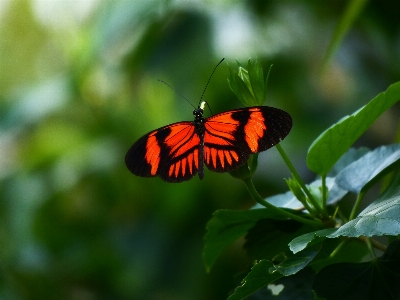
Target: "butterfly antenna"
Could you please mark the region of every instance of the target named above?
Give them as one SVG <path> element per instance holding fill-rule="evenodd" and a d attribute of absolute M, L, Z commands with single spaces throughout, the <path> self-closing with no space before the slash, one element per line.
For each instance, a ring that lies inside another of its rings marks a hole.
<path fill-rule="evenodd" d="M 207 101 L 206 103 L 211 113 L 211 115 L 215 115 L 214 114 L 211 109 L 211 108 L 208 103 Z"/>
<path fill-rule="evenodd" d="M 209 78 L 202 94 L 201 99 L 200 97 L 199 108 L 201 103 L 201 102 L 209 83 L 217 67 L 221 64 L 224 59 L 223 57 L 220 62 L 216 65 Z"/>
<path fill-rule="evenodd" d="M 192 107 L 196 109 L 196 107 L 184 96 L 163 80 L 157 79 L 158 81 L 163 83 L 173 90 L 180 96 L 186 100 Z"/>

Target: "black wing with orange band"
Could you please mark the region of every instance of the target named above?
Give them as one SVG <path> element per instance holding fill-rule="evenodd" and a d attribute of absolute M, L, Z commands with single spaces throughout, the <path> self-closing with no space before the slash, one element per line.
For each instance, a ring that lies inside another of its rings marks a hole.
<path fill-rule="evenodd" d="M 188 180 L 195 176 L 197 173 L 199 163 L 198 158 L 200 139 L 193 122 L 188 121 L 171 124 L 153 131 L 140 138 L 128 151 L 125 157 L 125 162 L 127 167 L 133 174 L 144 177 L 160 176 L 164 180 L 170 182 L 179 182 Z"/>
<path fill-rule="evenodd" d="M 277 144 L 288 135 L 292 126 L 292 120 L 289 114 L 279 109 L 263 106 L 233 110 L 221 113 L 208 118 L 205 123 L 204 146 L 204 161 L 208 169 L 217 172 L 226 172 L 234 170 L 245 163 L 249 158 L 250 154 L 256 153 L 267 150 Z"/>

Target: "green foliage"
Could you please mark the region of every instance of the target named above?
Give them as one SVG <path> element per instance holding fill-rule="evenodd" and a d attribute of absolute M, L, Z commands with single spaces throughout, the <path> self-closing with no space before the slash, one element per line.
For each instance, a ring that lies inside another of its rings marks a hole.
<path fill-rule="evenodd" d="M 266 90 L 265 80 L 262 67 L 257 57 L 254 66 L 249 58 L 247 68 L 245 70 L 237 60 L 238 69 L 237 73 L 230 69 L 230 78 L 228 81 L 231 89 L 239 99 L 245 106 L 259 106 L 263 104 L 265 100 Z"/>
<path fill-rule="evenodd" d="M 398 140 L 398 104 L 382 114 L 398 94 L 396 84 L 388 89 L 380 107 L 373 107 L 356 123 L 334 125 L 352 136 L 342 135 L 348 146 L 328 131 L 323 144 L 310 148 L 310 157 L 315 159 L 311 170 L 325 176 L 313 178 L 305 164 L 306 151 L 319 134 L 342 117 L 356 110 L 400 78 L 398 63 L 398 4 L 394 2 L 334 1 L 239 1 L 49 1 L 15 0 L 0 2 L 0 262 L 0 299 L 202 299 L 217 300 L 229 297 L 312 299 L 314 278 L 326 267 L 345 262 L 357 264 L 370 261 L 370 248 L 386 249 L 372 237 L 330 236 L 345 229 L 351 235 L 361 220 L 367 233 L 373 233 L 371 216 L 377 211 L 378 229 L 397 233 L 397 194 L 392 183 L 398 166 L 396 145 L 383 146 Z M 218 67 L 203 97 L 211 105 L 205 116 L 246 105 L 265 105 L 281 108 L 290 113 L 293 120 L 292 133 L 281 145 L 298 171 L 285 168 L 276 148 L 254 157 L 234 175 L 246 181 L 250 196 L 242 182 L 226 174 L 206 172 L 204 179 L 173 185 L 154 179 L 139 178 L 131 175 L 124 165 L 123 158 L 130 145 L 146 132 L 174 122 L 192 119 L 192 108 L 180 95 L 197 105 L 211 70 L 223 56 L 232 68 Z M 211 231 L 207 233 L 204 256 L 207 272 L 201 263 L 206 221 Z M 355 140 L 359 129 L 364 133 L 355 145 L 368 147 L 348 149 Z M 284 184 L 291 175 L 292 188 L 300 200 Z M 274 287 L 280 290 L 278 297 L 271 294 Z M 327 150 L 340 149 L 335 157 Z M 384 276 L 386 286 L 390 286 L 391 278 Z M 235 71 L 236 60 L 244 63 Z M 166 81 L 173 89 L 156 80 Z M 374 210 L 367 211 L 372 201 Z M 374 125 L 370 123 L 381 113 Z"/>
<path fill-rule="evenodd" d="M 399 100 L 400 88 L 400 83 L 394 83 L 386 91 L 381 93 L 360 109 L 351 115 L 345 117 L 337 123 L 332 126 L 320 135 L 313 143 L 310 147 L 307 156 L 307 164 L 310 170 L 322 176 L 327 174 L 338 160 L 371 125 L 377 118 Z"/>
<path fill-rule="evenodd" d="M 236 211 L 228 210 L 219 210 L 215 212 L 212 219 L 207 223 L 207 233 L 205 237 L 205 247 L 203 253 L 204 262 L 208 271 L 224 248 L 249 231 L 259 220 L 268 218 L 277 219 L 284 219 L 280 216 L 277 216 L 265 209 L 256 209 L 247 211 L 241 210 Z"/>
<path fill-rule="evenodd" d="M 259 289 L 269 284 L 282 277 L 283 275 L 278 272 L 271 271 L 274 267 L 273 263 L 266 260 L 262 260 L 261 262 L 255 263 L 248 275 L 243 279 L 242 285 L 237 288 L 234 293 L 227 300 L 237 300 L 244 299 L 252 294 Z"/>
<path fill-rule="evenodd" d="M 339 121 L 318 137 L 311 146 L 307 158 L 309 168 L 323 177 L 308 185 L 304 184 L 280 145 L 276 146 L 294 176 L 286 181 L 290 191 L 284 194 L 262 199 L 258 194 L 248 176 L 241 178 L 247 186 L 254 200 L 258 202 L 257 208 L 246 211 L 218 211 L 208 224 L 203 253 L 207 271 L 225 247 L 241 236 L 245 236 L 246 242 L 244 248 L 248 256 L 257 261 L 240 285 L 228 299 L 243 299 L 255 292 L 282 278 L 294 275 L 309 266 L 317 273 L 313 288 L 317 296 L 329 299 L 351 299 L 360 294 L 362 299 L 369 295 L 374 295 L 372 299 L 382 299 L 377 296 L 380 286 L 388 285 L 384 293 L 390 300 L 398 297 L 398 281 L 397 266 L 400 260 L 397 248 L 393 250 L 398 240 L 391 244 L 381 259 L 367 263 L 359 263 L 372 246 L 384 251 L 387 247 L 372 239 L 375 236 L 400 236 L 400 171 L 397 171 L 400 156 L 398 144 L 383 146 L 371 151 L 364 149 L 355 150 L 349 148 L 369 127 L 378 117 L 399 100 L 400 83 L 395 83 L 355 113 Z M 231 85 L 232 89 L 246 105 L 248 94 L 255 90 L 250 83 L 248 73 L 239 64 L 238 75 L 234 76 L 231 69 L 230 79 L 235 78 L 237 84 L 242 79 L 242 87 Z M 383 178 L 388 178 L 390 183 L 384 192 L 359 214 L 358 208 L 366 192 Z M 349 192 L 359 195 L 348 218 L 338 205 Z M 254 70 L 260 65 L 257 60 L 255 65 L 247 64 Z M 330 286 L 343 291 L 336 295 Z M 369 279 L 367 288 L 361 290 L 366 281 L 364 277 Z M 380 274 L 374 281 L 371 274 Z M 346 271 L 348 278 L 339 275 Z M 359 237 L 356 248 L 354 242 Z M 392 253 L 389 260 L 387 253 Z M 378 273 L 375 269 L 384 270 Z"/>
<path fill-rule="evenodd" d="M 343 170 L 340 173 L 336 178 L 336 183 L 345 190 L 355 193 L 363 192 L 369 189 L 369 187 L 375 183 L 383 177 L 397 168 L 400 157 L 400 147 L 399 143 L 394 145 L 386 146 L 382 146 L 365 154 L 359 159 L 350 164 Z M 353 175 L 357 172 L 357 176 Z"/>
<path fill-rule="evenodd" d="M 322 297 L 333 300 L 362 299 L 398 299 L 400 296 L 400 240 L 396 240 L 390 244 L 385 252 L 381 257 L 368 262 L 355 264 L 356 263 L 339 263 L 328 266 L 319 272 L 316 277 L 312 288 Z"/>

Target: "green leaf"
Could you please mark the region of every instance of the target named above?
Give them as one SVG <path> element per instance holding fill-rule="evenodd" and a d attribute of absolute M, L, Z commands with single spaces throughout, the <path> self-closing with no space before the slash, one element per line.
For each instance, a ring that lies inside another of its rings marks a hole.
<path fill-rule="evenodd" d="M 334 238 L 340 236 L 358 237 L 362 235 L 365 236 L 396 235 L 400 234 L 400 172 L 398 172 L 389 186 L 381 196 L 375 201 L 360 213 L 357 218 L 350 221 L 339 228 L 333 233 L 327 236 L 329 238 Z"/>
<path fill-rule="evenodd" d="M 400 144 L 393 145 L 380 147 L 368 153 L 361 158 L 351 164 L 339 173 L 336 179 L 336 183 L 343 189 L 356 193 L 366 189 L 389 172 L 393 170 L 393 167 L 396 167 L 400 159 Z"/>
<path fill-rule="evenodd" d="M 253 96 L 251 91 L 249 89 L 246 84 L 238 75 L 234 75 L 233 78 L 234 81 L 235 79 L 235 83 L 241 96 L 239 99 L 246 107 L 256 106 L 258 104 L 257 103 Z"/>
<path fill-rule="evenodd" d="M 320 271 L 316 276 L 313 286 L 314 291 L 318 294 L 319 297 L 324 297 L 328 300 L 373 299 L 399 299 L 400 295 L 400 240 L 396 240 L 389 245 L 387 250 L 382 257 L 369 262 L 361 263 L 341 263 L 330 265 Z"/>
<path fill-rule="evenodd" d="M 248 275 L 243 279 L 241 286 L 237 287 L 234 293 L 227 300 L 239 300 L 244 299 L 249 296 L 256 291 L 266 286 L 279 278 L 284 276 L 278 272 L 271 273 L 270 271 L 274 266 L 272 262 L 266 260 L 262 260 L 255 264 L 252 268 Z"/>
<path fill-rule="evenodd" d="M 214 213 L 212 219 L 206 224 L 207 232 L 205 236 L 205 244 L 203 252 L 203 259 L 207 271 L 209 271 L 212 265 L 220 254 L 226 247 L 239 238 L 247 233 L 259 220 L 268 218 L 276 220 L 282 220 L 283 217 L 274 215 L 270 210 L 263 208 L 265 209 L 239 210 L 218 210 Z"/>
<path fill-rule="evenodd" d="M 287 277 L 283 277 L 269 284 L 265 287 L 256 292 L 250 297 L 247 299 L 271 299 L 294 299 L 298 300 L 302 299 L 305 300 L 312 299 L 313 295 L 312 288 L 312 284 L 314 280 L 315 276 L 315 271 L 311 268 L 306 268 L 293 275 Z"/>
<path fill-rule="evenodd" d="M 289 179 L 285 179 L 287 185 L 294 196 L 302 203 L 304 203 L 306 200 L 306 196 L 303 191 L 300 185 L 296 179 L 290 178 Z"/>
<path fill-rule="evenodd" d="M 248 74 L 243 74 L 248 72 L 241 66 L 239 62 L 237 62 L 238 66 L 238 74 L 234 73 L 229 67 L 229 81 L 228 79 L 229 86 L 239 100 L 241 102 L 246 106 L 253 106 L 257 104 L 253 104 L 255 100 L 251 91 L 250 92 L 247 86 L 243 80 L 239 75 L 239 74 L 243 77 L 248 77 Z M 248 79 L 248 84 L 250 84 L 250 82 Z"/>
<path fill-rule="evenodd" d="M 229 69 L 229 73 L 230 73 L 228 81 L 229 85 L 231 89 L 241 102 L 244 103 L 244 100 L 239 90 L 239 88 L 237 84 L 236 85 L 236 81 L 235 77 L 238 75 L 234 73 L 230 67 Z"/>
<path fill-rule="evenodd" d="M 304 268 L 313 260 L 320 250 L 322 245 L 322 241 L 318 243 L 315 243 L 311 246 L 306 249 L 295 254 L 291 254 L 287 256 L 285 260 L 279 264 L 274 266 L 273 268 L 285 276 L 289 276 L 295 274 Z"/>
<path fill-rule="evenodd" d="M 350 148 L 335 164 L 328 174 L 328 177 L 334 177 L 338 175 L 341 171 L 349 165 L 357 160 L 369 152 L 370 152 L 370 149 L 366 147 L 362 147 L 358 148 Z"/>
<path fill-rule="evenodd" d="M 332 228 L 328 229 L 325 229 L 307 233 L 303 235 L 299 236 L 292 240 L 289 244 L 290 250 L 294 253 L 296 253 L 305 249 L 314 239 L 315 242 L 315 239 L 319 240 L 323 240 L 328 235 L 336 231 L 336 229 Z"/>
<path fill-rule="evenodd" d="M 250 59 L 248 62 L 248 70 L 244 69 L 238 61 L 238 74 L 234 73 L 230 68 L 230 77 L 228 81 L 231 89 L 242 103 L 247 107 L 251 106 L 255 106 L 262 105 L 265 100 L 265 88 L 262 67 L 257 58 L 254 65 L 251 64 Z"/>
<path fill-rule="evenodd" d="M 303 204 L 295 197 L 291 191 L 285 192 L 287 193 L 280 194 L 265 198 L 265 200 L 277 207 L 288 208 L 297 210 L 300 209 L 304 209 Z M 341 200 L 347 193 L 347 192 L 336 185 L 334 178 L 326 178 L 326 184 L 329 190 L 329 195 L 327 203 L 329 204 L 333 204 Z M 306 186 L 310 186 L 319 188 L 321 185 L 321 179 L 319 179 Z M 256 204 L 253 208 L 264 208 L 260 204 Z"/>
<path fill-rule="evenodd" d="M 292 220 L 282 220 L 262 219 L 257 222 L 256 225 L 249 230 L 246 236 L 246 241 L 244 245 L 248 258 L 249 257 L 255 260 L 267 259 L 271 260 L 280 253 L 287 251 L 289 242 L 296 237 L 312 230 L 312 227 Z"/>
<path fill-rule="evenodd" d="M 243 82 L 246 86 L 249 91 L 253 97 L 255 97 L 254 96 L 250 80 L 248 72 L 249 71 L 243 68 L 244 67 L 239 66 L 238 72 L 238 76 Z"/>
<path fill-rule="evenodd" d="M 321 134 L 313 143 L 310 148 L 307 155 L 307 164 L 310 170 L 324 177 L 338 160 L 350 147 L 369 127 L 378 117 L 400 99 L 400 81 L 389 87 L 385 92 L 381 93 L 373 99 L 366 105 L 351 115 L 344 118 Z"/>
<path fill-rule="evenodd" d="M 361 262 L 364 257 L 370 253 L 368 248 L 366 244 L 361 242 L 357 239 L 347 239 L 343 245 L 332 256 L 332 252 L 338 248 L 339 244 L 343 242 L 343 240 L 335 239 L 328 239 L 324 241 L 323 247 L 320 251 L 318 255 L 309 265 L 314 271 L 319 272 L 323 268 L 327 266 L 335 263 L 350 262 L 356 263 Z M 329 248 L 333 246 L 333 248 Z"/>

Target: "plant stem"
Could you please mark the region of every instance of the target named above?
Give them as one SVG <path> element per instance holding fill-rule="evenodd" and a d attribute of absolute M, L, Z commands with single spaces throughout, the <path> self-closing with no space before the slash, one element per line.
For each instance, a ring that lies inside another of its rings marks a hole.
<path fill-rule="evenodd" d="M 371 245 L 375 248 L 384 252 L 387 250 L 387 246 L 385 244 L 381 243 L 378 241 L 371 238 L 368 238 L 364 236 L 362 236 L 358 237 L 358 239 L 366 243 L 369 239 Z"/>
<path fill-rule="evenodd" d="M 358 210 L 358 208 L 365 194 L 365 192 L 361 191 L 360 192 L 357 197 L 357 199 L 354 205 L 349 217 L 349 221 L 353 220 L 355 217 Z"/>
<path fill-rule="evenodd" d="M 326 175 L 324 175 L 321 177 L 322 185 L 322 210 L 325 211 L 326 211 L 327 194 L 326 183 Z"/>
<path fill-rule="evenodd" d="M 346 243 L 347 243 L 348 239 L 343 239 L 340 243 L 332 252 L 329 257 L 329 258 L 333 258 L 341 249 Z"/>
<path fill-rule="evenodd" d="M 271 204 L 265 200 L 260 196 L 255 188 L 251 178 L 243 179 L 250 194 L 255 201 L 265 207 L 273 211 L 277 214 L 282 215 L 289 218 L 305 224 L 320 228 L 323 226 L 322 222 L 315 220 L 310 220 L 299 216 L 295 214 L 291 213 L 286 210 L 277 207 Z"/>
<path fill-rule="evenodd" d="M 372 246 L 372 244 L 370 238 L 367 237 L 365 240 L 371 255 L 373 258 L 374 260 L 376 257 L 375 252 Z"/>
<path fill-rule="evenodd" d="M 303 190 L 307 196 L 309 200 L 316 210 L 320 213 L 322 213 L 322 209 L 318 203 L 311 194 L 298 173 L 291 162 L 286 154 L 280 144 L 277 144 L 276 147 L 281 155 L 283 159 L 292 173 L 297 182 L 298 182 Z"/>

